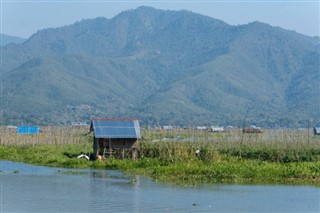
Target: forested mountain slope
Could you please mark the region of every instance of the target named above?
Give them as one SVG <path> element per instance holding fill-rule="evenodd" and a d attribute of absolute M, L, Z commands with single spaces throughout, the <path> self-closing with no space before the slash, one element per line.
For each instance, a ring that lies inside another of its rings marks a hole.
<path fill-rule="evenodd" d="M 215 124 L 220 125 L 241 125 L 245 122 L 265 126 L 305 126 L 309 121 L 317 122 L 320 118 L 320 64 L 319 59 L 320 41 L 318 37 L 310 37 L 255 21 L 245 25 L 233 26 L 216 19 L 187 11 L 167 11 L 146 7 L 140 7 L 134 10 L 125 11 L 111 19 L 101 18 L 83 20 L 68 26 L 46 29 L 37 32 L 22 44 L 11 44 L 1 47 L 2 57 L 2 74 L 3 90 L 1 98 L 2 104 L 2 124 L 18 124 L 23 123 L 42 124 L 67 124 L 72 121 L 88 121 L 92 117 L 138 117 L 147 125 L 169 124 L 182 126 Z"/>

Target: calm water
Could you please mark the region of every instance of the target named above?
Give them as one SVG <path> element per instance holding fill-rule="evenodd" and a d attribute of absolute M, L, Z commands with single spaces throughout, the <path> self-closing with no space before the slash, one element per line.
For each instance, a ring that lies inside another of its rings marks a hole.
<path fill-rule="evenodd" d="M 147 178 L 139 176 L 126 176 L 119 172 L 83 169 L 80 170 L 42 167 L 6 161 L 0 161 L 0 183 L 1 187 L 0 200 L 0 212 L 107 212 L 304 212 L 320 212 L 320 188 L 307 186 L 286 186 L 280 185 L 270 186 L 248 185 L 208 185 L 200 187 L 178 187 L 171 184 L 157 183 Z"/>

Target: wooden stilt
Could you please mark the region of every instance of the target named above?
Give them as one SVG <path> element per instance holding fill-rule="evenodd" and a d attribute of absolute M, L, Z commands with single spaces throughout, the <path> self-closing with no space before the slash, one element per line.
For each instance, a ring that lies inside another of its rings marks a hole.
<path fill-rule="evenodd" d="M 132 159 L 135 160 L 137 159 L 137 149 L 136 148 L 132 148 Z"/>
<path fill-rule="evenodd" d="M 125 148 L 122 148 L 122 159 L 124 159 L 125 155 Z"/>
<path fill-rule="evenodd" d="M 109 153 L 110 159 L 112 156 L 112 151 L 111 140 L 109 138 Z"/>

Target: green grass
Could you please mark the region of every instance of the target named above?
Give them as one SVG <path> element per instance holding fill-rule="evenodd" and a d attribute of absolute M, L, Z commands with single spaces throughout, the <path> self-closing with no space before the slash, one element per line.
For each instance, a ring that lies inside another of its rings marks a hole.
<path fill-rule="evenodd" d="M 197 140 L 171 141 L 154 141 L 153 133 L 144 134 L 144 139 L 140 141 L 139 154 L 139 159 L 135 161 L 128 158 L 120 160 L 116 155 L 103 161 L 90 161 L 75 158 L 82 152 L 89 154 L 92 152 L 92 136 L 85 136 L 76 131 L 55 131 L 37 136 L 24 138 L 19 136 L 17 141 L 13 141 L 9 133 L 6 138 L 1 134 L 0 159 L 54 167 L 79 168 L 93 168 L 118 170 L 128 173 L 146 175 L 158 181 L 168 181 L 182 185 L 190 185 L 204 183 L 281 184 L 306 184 L 320 186 L 320 137 L 309 135 L 307 141 L 304 133 L 295 132 L 290 135 L 275 135 L 268 133 L 261 135 L 237 135 L 240 133 L 230 133 L 217 134 L 197 133 L 193 134 L 186 132 L 170 133 L 171 138 L 178 134 L 187 139 L 192 134 Z M 169 135 L 157 132 L 156 138 L 162 138 Z M 196 147 L 200 148 L 200 155 L 196 157 L 195 152 Z M 32 143 L 18 143 L 23 139 L 28 139 Z M 11 144 L 3 143 L 7 140 L 12 140 Z M 41 139 L 46 139 L 47 143 L 43 143 Z"/>
<path fill-rule="evenodd" d="M 231 156 L 227 154 L 221 154 L 217 151 L 210 151 L 206 156 L 198 157 L 191 155 L 178 154 L 177 147 L 173 146 L 167 149 L 166 154 L 162 154 L 156 157 L 142 156 L 136 162 L 129 159 L 122 160 L 114 158 L 108 158 L 104 161 L 88 161 L 84 159 L 77 159 L 76 157 L 80 152 L 89 150 L 85 150 L 77 144 L 64 144 L 59 146 L 53 145 L 19 146 L 0 146 L 0 155 L 2 159 L 23 162 L 38 165 L 42 165 L 55 167 L 78 168 L 91 168 L 120 170 L 132 174 L 140 174 L 150 176 L 156 180 L 173 182 L 178 184 L 189 185 L 201 183 L 262 183 L 260 184 L 272 183 L 309 184 L 316 185 L 320 185 L 320 160 L 313 161 L 295 162 L 281 163 L 273 161 L 268 161 L 256 159 L 248 159 L 237 156 Z M 178 147 L 182 149 L 189 150 L 189 146 L 186 144 Z M 149 145 L 143 144 L 141 152 L 146 151 Z M 174 151 L 176 156 L 171 156 Z M 160 150 L 165 151 L 162 146 Z M 153 151 L 155 147 L 150 147 Z"/>

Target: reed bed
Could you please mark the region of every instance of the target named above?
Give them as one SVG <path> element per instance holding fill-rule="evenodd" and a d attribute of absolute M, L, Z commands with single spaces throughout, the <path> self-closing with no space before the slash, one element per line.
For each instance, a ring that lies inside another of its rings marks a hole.
<path fill-rule="evenodd" d="M 217 156 L 222 154 L 247 159 L 255 159 L 276 162 L 292 162 L 315 161 L 320 160 L 320 135 L 314 135 L 309 129 L 272 129 L 264 130 L 264 133 L 257 134 L 248 134 L 244 133 L 239 129 L 234 129 L 223 132 L 216 132 L 198 131 L 194 129 L 181 129 L 167 130 L 146 128 L 142 130 L 142 139 L 140 140 L 139 157 L 156 158 L 174 162 L 180 160 L 193 159 L 195 156 L 195 150 L 200 148 L 200 157 L 204 160 L 216 160 Z M 51 145 L 74 144 L 79 145 L 80 148 L 85 146 L 86 152 L 93 144 L 93 134 L 87 134 L 90 128 L 60 127 L 51 126 L 49 127 L 42 127 L 40 134 L 30 135 L 17 134 L 15 130 L 9 129 L 5 127 L 0 127 L 0 145 L 9 146 L 20 146 Z"/>
<path fill-rule="evenodd" d="M 65 144 L 79 144 L 87 142 L 92 138 L 92 135 L 86 135 L 90 128 L 76 127 L 63 127 L 49 126 L 47 127 L 42 127 L 40 134 L 25 135 L 27 134 L 17 134 L 15 129 L 12 129 L 4 127 L 0 127 L 0 145 L 30 145 L 35 146 L 33 145 L 48 144 L 54 145 Z"/>
<path fill-rule="evenodd" d="M 261 134 L 244 134 L 238 129 L 225 132 L 214 133 L 210 132 L 201 132 L 194 130 L 177 130 L 173 131 L 153 130 L 145 130 L 145 137 L 141 146 L 140 153 L 142 156 L 153 157 L 158 157 L 166 159 L 178 157 L 187 158 L 194 155 L 194 151 L 198 148 L 202 149 L 202 159 L 209 159 L 219 154 L 225 154 L 229 156 L 234 156 L 247 159 L 254 159 L 271 161 L 276 162 L 291 162 L 314 161 L 320 160 L 320 136 L 314 135 L 310 130 L 306 129 L 299 130 L 289 129 L 282 130 L 278 129 L 272 129 L 266 130 Z"/>
<path fill-rule="evenodd" d="M 89 128 L 53 127 L 43 127 L 41 133 L 36 135 L 19 135 L 14 131 L 1 127 L 0 132 L 0 158 L 5 159 L 41 165 L 77 168 L 98 168 L 117 169 L 131 173 L 147 175 L 155 179 L 175 182 L 181 184 L 189 184 L 214 182 L 249 183 L 292 183 L 320 185 L 320 136 L 314 135 L 307 129 L 264 130 L 263 134 L 244 134 L 238 129 L 233 129 L 229 131 L 216 133 L 189 129 L 164 130 L 154 129 L 143 129 L 139 150 L 139 158 L 136 162 L 129 159 L 117 159 L 116 155 L 103 161 L 87 161 L 83 159 L 77 159 L 76 156 L 82 152 L 88 153 L 92 152 L 93 134 L 86 134 Z M 200 155 L 195 154 L 196 149 L 200 149 Z"/>

